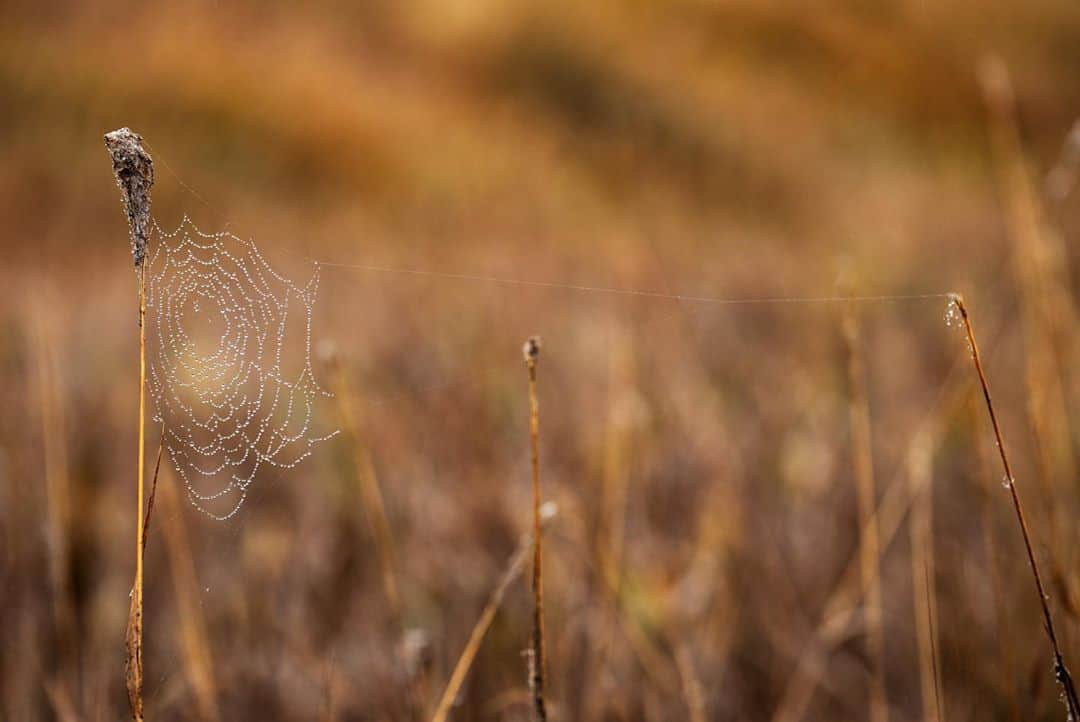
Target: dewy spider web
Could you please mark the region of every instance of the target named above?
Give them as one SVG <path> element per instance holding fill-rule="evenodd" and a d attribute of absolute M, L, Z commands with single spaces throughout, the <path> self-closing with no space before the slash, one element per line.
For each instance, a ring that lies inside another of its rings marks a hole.
<path fill-rule="evenodd" d="M 147 305 L 150 339 L 150 389 L 156 404 L 155 420 L 163 424 L 165 446 L 194 506 L 215 519 L 228 519 L 238 512 L 261 467 L 291 468 L 313 453 L 313 446 L 338 434 L 338 430 L 318 437 L 312 431 L 314 401 L 320 396 L 330 396 L 317 385 L 312 372 L 311 319 L 321 268 L 333 269 L 660 300 L 664 299 L 700 305 L 752 305 L 919 301 L 951 298 L 947 293 L 853 296 L 770 296 L 751 298 L 705 296 L 409 268 L 331 262 L 305 258 L 316 270 L 303 288 L 273 269 L 254 243 L 226 232 L 205 234 L 185 215 L 176 231 L 166 232 L 154 221 L 148 269 Z M 287 378 L 282 369 L 287 318 L 297 308 L 304 316 L 303 360 L 299 374 Z M 209 314 L 223 326 L 222 330 L 201 336 L 188 330 L 188 321 L 205 322 Z M 187 192 L 216 212 L 224 214 L 182 181 L 162 159 L 164 166 Z M 203 304 L 212 308 L 204 315 Z"/>
<path fill-rule="evenodd" d="M 163 443 L 194 507 L 221 521 L 237 514 L 250 489 L 263 467 L 291 468 L 313 453 L 314 446 L 338 433 L 316 436 L 312 431 L 315 400 L 328 394 L 317 385 L 312 370 L 311 324 L 319 278 L 319 264 L 305 286 L 299 286 L 273 269 L 253 242 L 226 232 L 204 234 L 185 216 L 176 231 L 166 232 L 155 222 L 147 278 L 147 315 L 151 339 L 149 343 L 149 386 L 155 401 L 155 420 L 164 425 Z M 303 317 L 303 348 L 287 348 L 286 331 L 290 315 Z M 288 374 L 282 369 L 287 355 L 300 355 L 298 373 Z"/>

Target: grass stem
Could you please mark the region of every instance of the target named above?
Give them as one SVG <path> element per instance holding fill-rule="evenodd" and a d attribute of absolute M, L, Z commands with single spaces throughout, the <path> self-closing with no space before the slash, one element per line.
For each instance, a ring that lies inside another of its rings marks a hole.
<path fill-rule="evenodd" d="M 933 452 L 938 440 L 931 431 L 917 435 L 907 456 L 908 475 L 913 499 L 909 519 L 914 623 L 919 665 L 920 694 L 925 722 L 943 722 L 938 660 L 939 654 L 936 630 L 936 592 L 934 578 L 935 559 L 933 537 L 933 493 L 932 474 Z"/>
<path fill-rule="evenodd" d="M 882 593 L 880 572 L 881 546 L 876 513 L 877 496 L 874 472 L 871 421 L 867 389 L 865 364 L 861 350 L 861 330 L 855 311 L 849 308 L 843 323 L 844 337 L 847 348 L 850 392 L 849 410 L 854 471 L 856 480 L 860 536 L 859 541 L 860 575 L 864 593 L 864 606 L 866 621 L 866 642 L 872 668 L 870 695 L 870 717 L 873 722 L 888 722 L 888 712 L 884 664 L 884 640 L 882 610 Z"/>
<path fill-rule="evenodd" d="M 537 363 L 541 346 L 539 337 L 529 337 L 524 345 L 523 351 L 528 372 L 528 391 L 529 397 L 533 511 L 533 567 L 532 586 L 534 599 L 533 635 L 530 662 L 530 684 L 537 721 L 544 722 L 547 718 L 544 692 L 546 671 L 545 666 L 543 596 L 543 558 L 539 453 L 539 407 L 537 391 Z"/>
<path fill-rule="evenodd" d="M 1070 719 L 1080 719 L 1080 704 L 1073 680 L 1062 655 L 1046 592 L 1034 551 L 1028 526 L 999 423 L 995 410 L 969 314 L 962 296 L 957 294 L 952 296 L 950 301 L 960 313 L 975 368 L 981 387 L 993 430 L 1005 477 L 1004 483 L 1009 492 L 1025 547 L 1043 617 L 1044 627 L 1053 653 L 1055 674 L 1063 689 L 1064 700 L 1068 710 Z"/>
<path fill-rule="evenodd" d="M 533 545 L 533 537 L 526 536 L 513 555 L 509 564 L 491 595 L 472 631 L 454 669 L 430 722 L 444 722 L 474 661 L 484 637 L 489 629 L 510 585 L 521 575 Z"/>
<path fill-rule="evenodd" d="M 331 360 L 335 378 L 335 395 L 342 428 L 349 441 L 353 454 L 357 486 L 363 508 L 376 548 L 384 592 L 396 625 L 401 628 L 403 614 L 396 572 L 394 539 L 381 488 L 370 449 L 363 436 L 360 422 L 355 412 L 356 400 L 344 365 L 335 355 Z"/>
<path fill-rule="evenodd" d="M 142 658 L 143 642 L 144 531 L 146 518 L 143 511 L 145 492 L 145 391 L 146 377 L 145 342 L 145 265 L 140 265 L 139 272 L 138 307 L 139 349 L 138 459 L 137 480 L 136 535 L 135 542 L 136 568 L 131 598 L 126 636 L 126 681 L 132 717 L 135 722 L 142 722 L 144 714 L 143 707 L 143 662 Z"/>
<path fill-rule="evenodd" d="M 154 162 L 142 145 L 142 137 L 126 127 L 105 134 L 105 145 L 111 159 L 113 172 L 122 197 L 129 228 L 131 247 L 138 285 L 139 371 L 138 448 L 136 534 L 135 541 L 136 563 L 135 577 L 130 597 L 129 617 L 125 636 L 126 656 L 126 682 L 132 717 L 136 722 L 143 721 L 143 625 L 144 529 L 149 513 L 144 518 L 145 475 L 146 337 L 145 333 L 147 269 L 145 264 L 151 225 L 151 191 L 154 181 Z"/>

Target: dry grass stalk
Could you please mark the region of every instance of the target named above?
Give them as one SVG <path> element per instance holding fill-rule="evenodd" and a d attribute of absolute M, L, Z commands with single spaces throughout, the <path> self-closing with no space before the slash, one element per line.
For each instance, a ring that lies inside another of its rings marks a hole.
<path fill-rule="evenodd" d="M 427 697 L 425 666 L 416 664 L 414 652 L 410 652 L 409 641 L 413 632 L 405 627 L 404 614 L 396 571 L 396 546 L 381 487 L 375 467 L 372 452 L 364 437 L 361 420 L 355 410 L 358 405 L 349 377 L 335 347 L 331 346 L 324 352 L 327 367 L 333 378 L 333 388 L 341 429 L 348 439 L 353 458 L 355 487 L 377 555 L 382 585 L 396 632 L 400 635 L 399 660 L 408 671 L 410 703 L 416 720 L 426 717 L 425 701 Z"/>
<path fill-rule="evenodd" d="M 933 596 L 933 585 L 929 566 L 924 566 L 923 570 L 924 584 L 924 589 L 926 593 L 926 615 L 930 645 L 930 658 L 931 666 L 929 670 L 933 680 L 933 690 L 934 708 L 937 720 L 944 720 L 944 699 L 942 691 L 942 684 L 940 670 L 940 655 L 938 651 L 936 625 L 937 613 L 935 600 Z"/>
<path fill-rule="evenodd" d="M 150 191 L 154 181 L 153 161 L 142 145 L 142 137 L 125 127 L 105 135 L 105 144 L 112 160 L 113 171 L 120 188 L 128 221 L 134 263 L 138 277 L 139 378 L 138 447 L 136 536 L 135 540 L 136 568 L 130 603 L 126 635 L 126 681 L 130 708 L 133 719 L 139 722 L 143 719 L 143 593 L 144 561 L 143 557 L 145 476 L 146 339 L 145 328 L 146 302 L 146 267 L 145 260 L 150 229 Z"/>
<path fill-rule="evenodd" d="M 990 117 L 990 138 L 1003 204 L 1008 214 L 1013 251 L 1014 272 L 1023 297 L 1022 301 L 1037 318 L 1040 330 L 1048 336 L 1048 342 L 1062 358 L 1062 365 L 1076 359 L 1080 344 L 1071 332 L 1080 321 L 1071 291 L 1072 283 L 1066 239 L 1051 221 L 1028 166 L 1018 123 L 1015 97 L 1008 69 L 1000 57 L 990 57 L 980 65 L 980 78 Z M 1080 120 L 1071 130 L 1065 154 L 1080 157 Z"/>
<path fill-rule="evenodd" d="M 49 571 L 56 650 L 59 660 L 73 659 L 75 640 L 75 618 L 69 581 L 71 520 L 69 459 L 66 446 L 67 428 L 54 341 L 53 325 L 43 309 L 51 304 L 35 304 L 29 329 L 32 378 L 36 387 L 40 415 L 45 486 Z M 59 690 L 57 694 L 66 694 L 68 690 Z"/>
<path fill-rule="evenodd" d="M 142 657 L 143 641 L 144 522 L 143 512 L 145 491 L 144 477 L 145 473 L 145 392 L 146 374 L 145 351 L 145 268 L 140 270 L 139 293 L 139 345 L 140 363 L 139 386 L 137 496 L 136 559 L 136 568 L 130 603 L 127 629 L 125 637 L 126 651 L 126 679 L 130 706 L 133 719 L 139 722 L 143 719 L 143 661 Z"/>
<path fill-rule="evenodd" d="M 817 687 L 827 682 L 824 676 L 825 658 L 829 651 L 846 639 L 865 590 L 860 583 L 860 558 L 857 554 L 849 563 L 826 603 L 817 628 L 799 656 L 782 696 L 772 716 L 773 722 L 794 722 L 803 718 Z M 911 484 L 899 484 L 895 482 L 887 485 L 873 516 L 873 522 L 878 529 L 881 549 L 886 549 L 895 537 L 913 501 L 913 494 L 922 489 Z M 954 381 L 920 424 L 908 448 L 907 454 L 919 437 L 940 420 L 949 418 L 961 408 L 967 396 L 967 389 Z"/>
<path fill-rule="evenodd" d="M 533 546 L 533 538 L 527 535 L 522 540 L 512 557 L 510 562 L 492 593 L 472 631 L 447 684 L 430 722 L 444 722 L 474 661 L 484 637 L 489 629 L 509 587 L 521 575 Z"/>
<path fill-rule="evenodd" d="M 543 558 L 539 453 L 539 407 L 537 391 L 537 364 L 541 346 L 540 337 L 532 336 L 523 345 L 523 353 L 528 373 L 528 392 L 529 398 L 533 509 L 533 565 L 532 586 L 534 598 L 533 633 L 530 654 L 529 680 L 537 719 L 543 722 L 547 719 L 544 695 L 546 671 L 543 602 Z"/>
<path fill-rule="evenodd" d="M 1003 692 L 1009 706 L 1009 719 L 1015 722 L 1021 719 L 1017 695 L 1015 672 L 1016 666 L 1013 656 L 1010 616 L 1003 587 L 1000 556 L 996 538 L 992 500 L 999 486 L 991 469 L 991 463 L 985 444 L 978 442 L 978 469 L 984 490 L 981 501 L 981 521 L 983 541 L 987 557 L 993 600 L 995 626 L 998 630 L 998 677 L 1003 683 Z M 970 429 L 978 428 L 980 393 L 973 389 L 968 407 Z"/>
<path fill-rule="evenodd" d="M 1017 117 L 1016 104 L 1010 76 L 1002 59 L 994 57 L 986 60 L 980 68 L 984 94 L 989 110 L 991 150 L 1012 244 L 1011 262 L 1019 294 L 1022 321 L 1027 407 L 1036 450 L 1037 478 L 1045 491 L 1050 549 L 1051 578 L 1065 599 L 1080 593 L 1070 572 L 1077 563 L 1075 536 L 1071 531 L 1070 511 L 1061 501 L 1076 501 L 1068 496 L 1077 472 L 1070 415 L 1068 370 L 1080 365 L 1080 345 L 1077 341 L 1078 318 L 1072 294 L 1067 250 L 1064 239 L 1049 219 L 1050 214 L 1041 199 L 1026 160 Z"/>
<path fill-rule="evenodd" d="M 1071 128 L 1065 139 L 1059 158 L 1047 175 L 1045 182 L 1045 191 L 1051 203 L 1056 206 L 1059 212 L 1076 187 L 1078 178 L 1080 174 L 1080 119 L 1077 119 Z"/>
<path fill-rule="evenodd" d="M 51 709 L 57 722 L 79 722 L 80 718 L 73 701 L 66 688 L 61 684 L 45 680 L 43 687 Z"/>
<path fill-rule="evenodd" d="M 379 562 L 384 591 L 396 624 L 400 626 L 402 613 L 395 568 L 394 540 L 384 502 L 383 496 L 369 447 L 364 441 L 354 409 L 356 405 L 354 395 L 346 372 L 335 352 L 328 359 L 335 381 L 335 393 L 342 430 L 349 439 L 354 458 L 357 485 L 365 515 L 373 537 Z"/>
<path fill-rule="evenodd" d="M 577 684 L 568 691 L 568 705 L 578 719 L 591 718 L 599 714 L 599 708 L 607 702 L 601 695 L 587 695 L 591 682 L 590 675 L 605 668 L 615 637 L 618 633 L 619 615 L 627 615 L 622 602 L 625 538 L 631 470 L 631 453 L 634 438 L 634 367 L 631 342 L 626 332 L 617 326 L 611 330 L 613 337 L 608 345 L 608 406 L 600 464 L 600 501 L 595 523 L 596 531 L 591 537 L 593 558 L 596 566 L 596 574 L 589 573 L 586 578 L 588 606 L 594 601 L 609 602 L 614 612 L 587 624 L 587 634 L 580 635 Z M 633 630 L 634 621 L 627 619 L 623 623 Z"/>
<path fill-rule="evenodd" d="M 859 550 L 861 584 L 864 590 L 864 612 L 866 623 L 866 643 L 872 666 L 870 697 L 870 717 L 873 722 L 888 722 L 888 712 L 884 671 L 884 639 L 882 623 L 882 595 L 880 575 L 880 541 L 875 512 L 876 500 L 869 402 L 866 387 L 865 366 L 861 350 L 861 334 L 858 319 L 854 310 L 849 308 L 844 318 L 844 337 L 848 359 L 848 375 L 850 388 L 849 407 L 853 461 L 856 479 L 859 523 L 860 527 Z"/>
<path fill-rule="evenodd" d="M 1069 440 L 1069 422 L 1060 365 L 1055 347 L 1068 343 L 1070 320 L 1075 322 L 1069 287 L 1067 256 L 1062 239 L 1045 220 L 1045 213 L 1027 168 L 1016 118 L 1015 104 L 1009 75 L 1000 58 L 984 62 L 983 83 L 991 118 L 991 142 L 1003 203 L 1008 215 L 1014 274 L 1019 289 L 1025 336 L 1025 365 L 1029 411 L 1039 449 L 1040 472 L 1048 485 L 1055 469 L 1061 469 L 1061 479 L 1075 478 L 1075 465 Z"/>
<path fill-rule="evenodd" d="M 165 438 L 165 429 L 163 423 L 159 439 L 159 443 L 155 461 L 154 470 L 150 487 L 150 491 L 143 520 L 141 544 L 142 552 L 145 556 L 145 552 L 150 526 L 150 522 L 153 511 L 158 485 L 159 476 L 163 454 Z"/>
<path fill-rule="evenodd" d="M 177 609 L 177 616 L 186 675 L 193 691 L 199 718 L 205 722 L 218 722 L 221 718 L 217 700 L 218 696 L 208 636 L 199 596 L 195 566 L 190 544 L 182 513 L 184 505 L 173 479 L 167 479 L 160 489 L 167 513 L 160 516 Z"/>
<path fill-rule="evenodd" d="M 659 640 L 655 639 L 640 618 L 629 613 L 624 606 L 616 605 L 614 598 L 608 596 L 611 611 L 645 676 L 652 684 L 654 691 L 665 694 L 678 694 L 681 688 L 681 680 L 677 666 L 664 651 Z"/>
<path fill-rule="evenodd" d="M 950 301 L 960 313 L 969 345 L 972 358 L 982 391 L 993 430 L 1004 474 L 1004 484 L 1008 489 L 1021 533 L 1043 617 L 1044 626 L 1053 654 L 1055 675 L 1062 687 L 1064 700 L 1067 707 L 1070 719 L 1080 719 L 1080 704 L 1073 680 L 1060 650 L 1059 639 L 1048 603 L 1048 597 L 1034 552 L 1030 533 L 996 413 L 993 404 L 971 320 L 962 296 L 957 294 L 951 297 Z"/>
<path fill-rule="evenodd" d="M 686 701 L 690 722 L 706 722 L 705 698 L 702 684 L 694 666 L 693 657 L 688 647 L 684 645 L 679 647 L 676 653 L 676 660 L 682 682 L 683 693 Z"/>
<path fill-rule="evenodd" d="M 634 372 L 629 339 L 617 338 L 611 343 L 608 376 L 610 386 L 608 420 L 605 429 L 602 487 L 603 500 L 602 539 L 599 558 L 607 586 L 619 597 L 621 593 L 627 509 L 629 496 L 630 450 L 633 445 L 633 402 L 636 398 L 633 391 Z"/>
<path fill-rule="evenodd" d="M 934 583 L 934 570 L 932 480 L 933 439 L 926 433 L 918 436 L 912 446 L 907 458 L 908 472 L 914 500 L 909 519 L 909 530 L 911 542 L 912 582 L 916 639 L 919 652 L 919 672 L 923 717 L 926 722 L 941 722 L 943 718 L 940 690 L 938 641 L 935 628 L 936 612 L 936 597 Z"/>

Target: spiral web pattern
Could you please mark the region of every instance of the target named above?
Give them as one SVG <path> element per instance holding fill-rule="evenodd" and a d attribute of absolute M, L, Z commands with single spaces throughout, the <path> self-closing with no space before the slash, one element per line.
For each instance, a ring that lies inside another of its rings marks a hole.
<path fill-rule="evenodd" d="M 168 233 L 156 224 L 147 277 L 149 384 L 156 408 L 155 420 L 164 425 L 163 443 L 193 505 L 212 518 L 224 520 L 236 515 L 247 497 L 249 487 L 266 467 L 290 469 L 312 454 L 317 444 L 335 435 L 337 431 L 319 437 L 313 433 L 314 406 L 318 397 L 329 396 L 314 380 L 311 357 L 311 324 L 319 278 L 319 265 L 303 287 L 276 272 L 253 243 L 226 232 L 203 234 L 186 216 L 177 229 Z M 302 323 L 302 345 L 286 334 L 289 320 Z"/>

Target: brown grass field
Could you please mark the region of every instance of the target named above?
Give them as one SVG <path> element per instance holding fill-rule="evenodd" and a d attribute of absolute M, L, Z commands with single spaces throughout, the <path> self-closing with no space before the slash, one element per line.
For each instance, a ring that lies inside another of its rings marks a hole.
<path fill-rule="evenodd" d="M 329 395 L 316 400 L 312 433 L 340 432 L 294 468 L 261 470 L 235 518 L 214 522 L 191 505 L 168 453 L 161 461 L 143 562 L 143 701 L 148 722 L 519 720 L 569 721 L 1064 720 L 1067 715 L 1017 514 L 1021 507 L 1063 661 L 1080 671 L 1080 131 L 1080 10 L 1075 0 L 828 0 L 810 4 L 773 0 L 236 2 L 0 2 L 0 721 L 112 722 L 129 718 L 124 639 L 136 562 L 139 338 L 137 292 L 125 218 L 101 136 L 124 125 L 141 133 L 154 160 L 153 217 L 170 230 L 186 215 L 201 229 L 254 240 L 273 267 L 302 286 L 318 260 L 321 280 L 311 319 L 313 374 Z M 147 495 L 162 434 L 151 397 L 144 424 Z M 531 384 L 521 344 L 534 333 L 544 339 Z M 973 321 L 982 368 L 976 372 L 960 309 Z M 532 541 L 542 529 L 542 586 Z M 996 437 L 979 374 L 993 395 Z"/>

